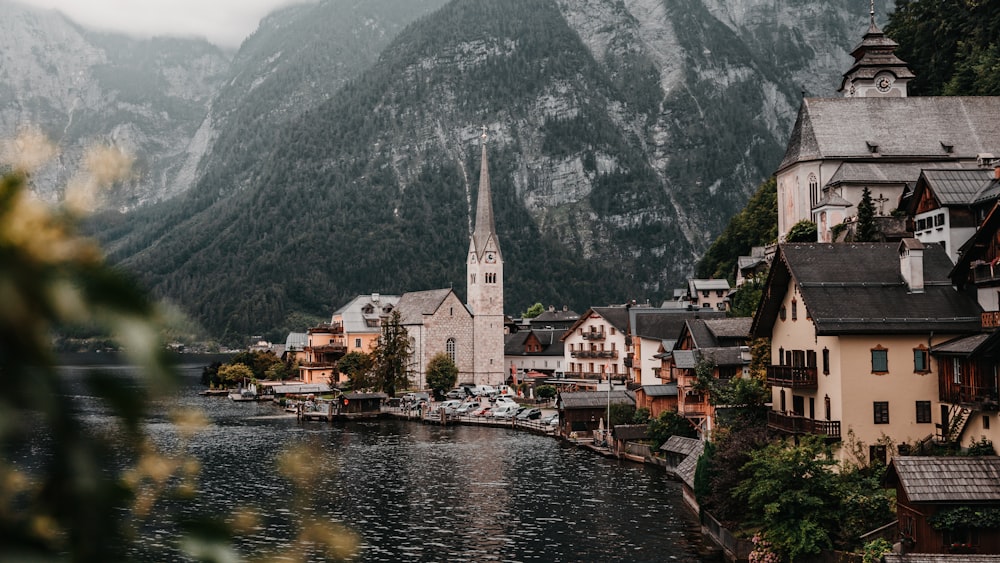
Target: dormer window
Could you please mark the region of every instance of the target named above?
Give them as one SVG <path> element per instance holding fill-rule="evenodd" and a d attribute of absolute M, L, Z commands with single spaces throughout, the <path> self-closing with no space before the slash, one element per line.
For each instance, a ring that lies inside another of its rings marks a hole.
<path fill-rule="evenodd" d="M 946 141 L 939 141 L 943 151 L 946 153 L 950 154 L 953 152 L 954 148 L 954 143 Z"/>
<path fill-rule="evenodd" d="M 373 314 L 374 310 L 373 306 L 369 304 L 370 305 L 366 305 L 363 309 L 363 313 L 366 315 L 370 315 Z"/>
<path fill-rule="evenodd" d="M 870 153 L 875 154 L 879 153 L 879 145 L 878 143 L 874 141 L 869 140 L 865 142 Z"/>

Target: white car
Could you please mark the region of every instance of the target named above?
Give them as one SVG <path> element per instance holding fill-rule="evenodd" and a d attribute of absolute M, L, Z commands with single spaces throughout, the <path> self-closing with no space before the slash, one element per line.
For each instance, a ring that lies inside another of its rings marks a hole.
<path fill-rule="evenodd" d="M 462 400 L 447 400 L 436 405 L 432 411 L 431 410 L 432 414 L 437 414 L 442 411 L 449 415 L 455 414 L 456 409 L 462 404 Z"/>
<path fill-rule="evenodd" d="M 507 404 L 495 406 L 492 411 L 492 417 L 496 419 L 510 419 L 516 414 L 520 407 L 515 403 L 511 404 Z"/>
<path fill-rule="evenodd" d="M 519 407 L 518 403 L 512 398 L 508 396 L 499 396 L 494 399 L 494 407 L 497 407 L 507 405 L 513 405 Z"/>

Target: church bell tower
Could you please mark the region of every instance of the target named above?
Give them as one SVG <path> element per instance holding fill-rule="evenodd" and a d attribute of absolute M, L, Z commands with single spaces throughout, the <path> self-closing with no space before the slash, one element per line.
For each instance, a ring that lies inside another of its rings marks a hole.
<path fill-rule="evenodd" d="M 481 168 L 474 229 L 471 236 L 467 264 L 467 303 L 473 314 L 474 322 L 474 367 L 476 384 L 500 385 L 505 381 L 503 347 L 504 337 L 503 282 L 503 260 L 495 227 L 486 146 L 487 136 L 485 125 L 481 136 L 482 144 Z"/>
<path fill-rule="evenodd" d="M 842 82 L 838 91 L 846 97 L 907 97 L 907 82 L 915 77 L 906 63 L 897 57 L 894 52 L 899 45 L 887 36 L 875 23 L 874 0 L 870 1 L 870 25 L 861 42 L 851 53 L 855 60 L 852 66 L 843 76 Z"/>

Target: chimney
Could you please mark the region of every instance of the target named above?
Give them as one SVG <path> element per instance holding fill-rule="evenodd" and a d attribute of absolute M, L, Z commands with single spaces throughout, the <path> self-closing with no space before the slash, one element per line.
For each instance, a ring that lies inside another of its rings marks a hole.
<path fill-rule="evenodd" d="M 919 240 L 912 238 L 902 239 L 899 249 L 901 274 L 908 288 L 910 293 L 924 293 L 924 285 L 923 256 L 924 246 Z"/>

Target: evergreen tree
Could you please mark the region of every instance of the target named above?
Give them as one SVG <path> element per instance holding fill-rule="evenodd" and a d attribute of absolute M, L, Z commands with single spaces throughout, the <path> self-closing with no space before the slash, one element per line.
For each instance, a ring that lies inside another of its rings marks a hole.
<path fill-rule="evenodd" d="M 406 387 L 409 381 L 407 372 L 410 361 L 411 351 L 407 329 L 401 325 L 401 314 L 395 309 L 383 323 L 381 336 L 377 346 L 373 353 L 374 360 L 373 375 L 373 387 L 391 396 L 395 395 L 397 388 Z"/>
<path fill-rule="evenodd" d="M 866 186 L 863 190 L 862 197 L 858 207 L 857 221 L 854 242 L 875 242 L 879 240 L 879 234 L 877 226 L 875 222 L 875 208 L 871 196 L 870 190 Z"/>
<path fill-rule="evenodd" d="M 351 389 L 356 391 L 371 388 L 373 384 L 372 370 L 373 366 L 373 359 L 371 355 L 360 351 L 352 351 L 341 358 L 337 363 L 337 368 L 338 372 L 347 376 Z"/>

